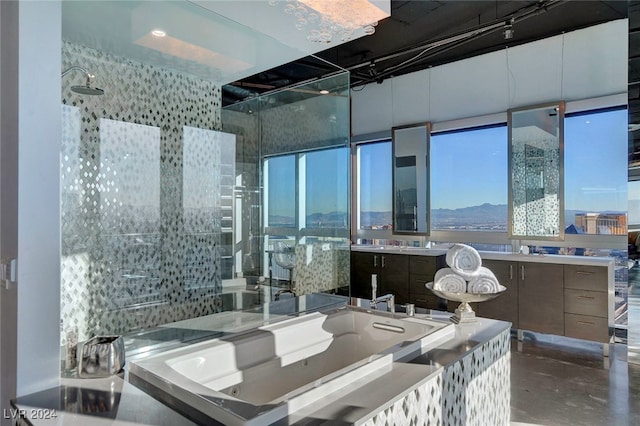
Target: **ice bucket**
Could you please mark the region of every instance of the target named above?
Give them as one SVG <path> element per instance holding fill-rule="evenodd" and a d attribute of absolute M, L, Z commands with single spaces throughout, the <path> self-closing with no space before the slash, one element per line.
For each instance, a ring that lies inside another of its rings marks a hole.
<path fill-rule="evenodd" d="M 122 336 L 97 336 L 85 341 L 78 353 L 78 376 L 82 378 L 88 378 L 107 377 L 117 373 L 123 368 L 125 362 L 124 341 Z"/>

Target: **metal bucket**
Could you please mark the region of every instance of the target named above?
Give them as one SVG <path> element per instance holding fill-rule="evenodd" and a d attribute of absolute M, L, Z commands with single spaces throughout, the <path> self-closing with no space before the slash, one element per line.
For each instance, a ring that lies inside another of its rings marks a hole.
<path fill-rule="evenodd" d="M 97 336 L 85 341 L 78 353 L 78 375 L 82 378 L 87 378 L 108 377 L 121 371 L 124 366 L 125 362 L 124 339 L 120 336 Z"/>

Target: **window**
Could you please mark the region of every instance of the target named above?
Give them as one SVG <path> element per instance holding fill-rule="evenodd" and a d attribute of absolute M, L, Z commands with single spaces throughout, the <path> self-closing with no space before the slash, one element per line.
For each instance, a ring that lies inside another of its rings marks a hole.
<path fill-rule="evenodd" d="M 640 223 L 640 180 L 637 180 L 628 182 L 628 222 L 631 227 L 636 228 Z"/>
<path fill-rule="evenodd" d="M 267 212 L 266 225 L 271 228 L 297 228 L 301 230 L 306 228 L 321 229 L 349 229 L 349 197 L 348 193 L 349 183 L 349 148 L 341 148 L 327 149 L 267 158 L 264 163 L 266 211 Z"/>
<path fill-rule="evenodd" d="M 301 155 L 301 166 L 305 171 L 305 179 L 301 185 L 305 208 L 305 228 L 349 228 L 348 209 L 349 200 L 347 190 L 349 186 L 349 148 L 344 148 L 323 150 L 311 152 Z"/>
<path fill-rule="evenodd" d="M 284 155 L 286 156 L 271 157 L 265 160 L 264 166 L 265 168 L 264 173 L 267 178 L 265 182 L 265 189 L 267 204 L 266 210 L 267 214 L 266 222 L 266 226 L 284 228 L 295 228 L 296 224 L 296 155 Z"/>
<path fill-rule="evenodd" d="M 482 231 L 507 232 L 507 209 L 508 185 L 507 129 L 506 125 L 501 125 L 432 134 L 431 139 L 431 157 L 430 166 L 431 186 L 430 190 L 431 204 L 431 229 L 451 231 Z"/>
<path fill-rule="evenodd" d="M 477 233 L 465 237 L 478 244 L 510 244 L 507 233 L 508 211 L 508 138 L 506 124 L 432 133 L 430 141 L 430 185 L 429 189 L 432 241 L 458 241 L 461 237 L 446 233 L 456 231 Z M 565 234 L 625 234 L 627 225 L 627 127 L 628 115 L 626 109 L 618 107 L 567 114 L 564 121 L 564 194 Z M 386 140 L 358 144 L 355 151 L 357 170 L 356 195 L 358 226 L 357 234 L 363 243 L 383 238 L 392 239 L 392 179 L 391 142 Z M 629 223 L 640 224 L 638 212 L 629 212 Z M 594 242 L 587 242 L 587 246 L 595 246 Z"/>
<path fill-rule="evenodd" d="M 392 162 L 391 158 L 392 152 L 392 146 L 390 141 L 359 144 L 356 149 L 358 177 L 358 229 L 392 229 Z"/>
<path fill-rule="evenodd" d="M 623 235 L 627 233 L 627 137 L 627 110 L 618 108 L 567 115 L 565 119 L 565 234 L 596 234 Z"/>

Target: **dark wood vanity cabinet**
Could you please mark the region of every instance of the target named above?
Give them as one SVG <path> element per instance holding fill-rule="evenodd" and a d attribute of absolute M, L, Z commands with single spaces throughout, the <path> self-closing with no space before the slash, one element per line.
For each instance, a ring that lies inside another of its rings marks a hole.
<path fill-rule="evenodd" d="M 613 303 L 609 301 L 608 286 L 608 272 L 607 268 L 593 266 L 565 265 L 564 270 L 564 289 L 565 335 L 570 337 L 607 343 L 610 339 L 609 315 L 613 308 Z"/>
<path fill-rule="evenodd" d="M 377 256 L 371 253 L 367 252 L 351 251 L 350 257 L 351 261 L 350 270 L 351 268 L 351 296 L 366 299 L 370 299 L 372 295 L 371 282 L 371 277 L 373 273 L 379 275 L 378 258 Z"/>
<path fill-rule="evenodd" d="M 560 335 L 564 335 L 564 273 L 563 265 L 559 264 L 524 262 L 518 262 L 518 328 L 537 332 Z"/>
<path fill-rule="evenodd" d="M 478 316 L 509 321 L 514 329 L 526 330 L 606 343 L 611 339 L 610 319 L 613 303 L 609 296 L 609 271 L 608 266 L 560 264 L 495 260 L 483 260 L 483 265 L 493 271 L 501 284 L 507 287 L 506 291 L 495 299 L 478 304 L 476 311 Z"/>
<path fill-rule="evenodd" d="M 476 312 L 478 316 L 507 321 L 512 323 L 512 327 L 516 329 L 519 327 L 518 314 L 518 262 L 491 260 L 483 260 L 483 265 L 492 271 L 500 284 L 506 287 L 505 292 L 494 299 L 477 304 L 478 307 Z"/>
<path fill-rule="evenodd" d="M 472 307 L 478 316 L 512 322 L 513 329 L 520 329 L 544 333 L 564 335 L 564 322 L 563 265 L 557 264 L 483 259 L 483 265 L 492 271 L 500 284 L 507 288 L 504 293 L 494 299 L 476 304 Z"/>
<path fill-rule="evenodd" d="M 372 294 L 371 285 L 371 275 L 376 273 L 378 285 L 377 294 L 379 296 L 389 293 L 395 295 L 395 302 L 399 304 L 413 303 L 418 307 L 433 309 L 442 308 L 442 301 L 425 288 L 425 284 L 433 280 L 436 271 L 445 265 L 445 255 L 430 256 L 351 251 L 351 293 L 353 297 L 371 298 Z"/>
<path fill-rule="evenodd" d="M 418 307 L 430 309 L 444 309 L 446 302 L 436 296 L 429 290 L 425 286 L 425 284 L 432 281 L 437 270 L 446 266 L 445 256 L 414 256 L 409 256 L 409 300 Z"/>
<path fill-rule="evenodd" d="M 389 293 L 394 294 L 396 303 L 403 304 L 409 302 L 409 261 L 408 256 L 395 254 L 367 252 L 351 251 L 351 296 L 370 299 L 372 295 L 371 278 L 373 274 L 377 274 L 377 296 L 381 296 Z"/>
<path fill-rule="evenodd" d="M 501 285 L 508 289 L 493 300 L 471 304 L 477 316 L 511 322 L 513 329 L 559 335 L 606 343 L 611 339 L 610 318 L 613 308 L 609 293 L 609 270 L 607 265 L 578 265 L 528 261 L 483 259 L 483 265 L 493 272 Z M 389 293 L 394 295 L 398 304 L 412 303 L 421 308 L 453 311 L 460 303 L 440 299 L 426 288 L 425 284 L 432 281 L 437 270 L 446 267 L 445 255 L 431 256 L 412 254 L 392 254 L 381 252 L 351 251 L 351 296 L 371 299 L 371 275 L 376 273 L 378 282 L 377 296 Z"/>

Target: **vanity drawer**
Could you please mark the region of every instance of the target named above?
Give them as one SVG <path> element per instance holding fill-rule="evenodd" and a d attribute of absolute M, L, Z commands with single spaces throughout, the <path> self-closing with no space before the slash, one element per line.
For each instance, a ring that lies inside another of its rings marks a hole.
<path fill-rule="evenodd" d="M 429 309 L 442 309 L 442 301 L 436 296 L 432 294 L 428 295 L 418 294 L 418 295 L 411 293 L 409 298 L 411 303 L 414 303 L 416 307 L 424 308 Z"/>
<path fill-rule="evenodd" d="M 435 295 L 431 291 L 426 288 L 425 284 L 434 280 L 432 275 L 416 274 L 412 274 L 409 278 L 410 282 L 409 283 L 409 291 L 412 295 L 416 294 L 427 295 Z"/>
<path fill-rule="evenodd" d="M 609 333 L 608 322 L 606 318 L 588 316 L 565 313 L 565 336 L 575 338 L 606 343 L 608 343 L 610 338 Z"/>
<path fill-rule="evenodd" d="M 599 317 L 607 318 L 608 314 L 608 293 L 592 291 L 569 289 L 565 289 L 564 294 L 564 304 L 566 313 L 578 314 Z"/>
<path fill-rule="evenodd" d="M 603 266 L 564 265 L 564 288 L 599 291 L 606 292 L 608 288 L 608 268 Z"/>
<path fill-rule="evenodd" d="M 437 269 L 441 268 L 444 261 L 444 256 L 429 256 L 409 255 L 409 273 L 413 275 L 426 275 L 431 277 L 427 281 L 432 281 L 435 273 Z"/>

